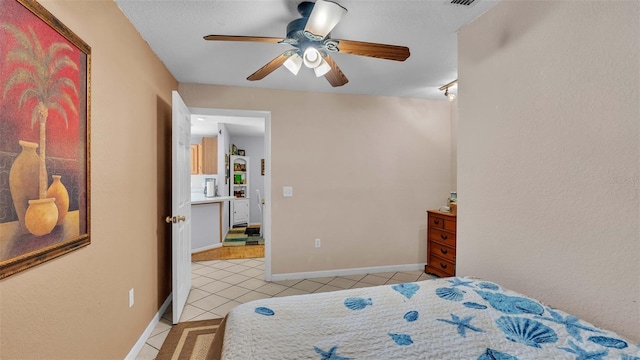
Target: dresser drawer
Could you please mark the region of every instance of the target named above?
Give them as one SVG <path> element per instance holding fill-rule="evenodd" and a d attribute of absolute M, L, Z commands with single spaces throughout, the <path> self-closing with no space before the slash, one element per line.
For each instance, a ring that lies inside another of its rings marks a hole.
<path fill-rule="evenodd" d="M 435 242 L 430 242 L 429 246 L 431 247 L 429 250 L 430 254 L 440 257 L 451 262 L 455 264 L 456 252 L 455 248 L 448 247 Z"/>
<path fill-rule="evenodd" d="M 431 215 L 430 217 L 429 215 L 429 226 L 435 228 L 443 229 L 456 232 L 456 222 L 455 218 L 451 219 L 444 217 L 435 216 Z"/>
<path fill-rule="evenodd" d="M 429 240 L 435 241 L 441 244 L 449 246 L 455 248 L 456 246 L 456 237 L 455 233 L 448 232 L 433 228 L 429 229 Z"/>
<path fill-rule="evenodd" d="M 430 253 L 428 261 L 427 269 L 433 272 L 438 275 L 447 277 L 455 275 L 455 263 L 450 262 L 445 260 Z"/>

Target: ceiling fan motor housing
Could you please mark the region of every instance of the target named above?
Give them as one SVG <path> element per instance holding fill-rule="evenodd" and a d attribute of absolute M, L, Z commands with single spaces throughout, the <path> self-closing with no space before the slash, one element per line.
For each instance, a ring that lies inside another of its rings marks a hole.
<path fill-rule="evenodd" d="M 330 34 L 323 38 L 316 38 L 311 34 L 305 34 L 305 28 L 315 3 L 307 1 L 303 1 L 298 6 L 298 11 L 302 17 L 291 21 L 287 26 L 287 37 L 284 42 L 289 44 L 299 49 L 300 56 L 309 46 L 315 47 L 323 56 L 326 56 L 326 51 L 333 52 L 338 52 L 338 42 L 330 39 Z"/>

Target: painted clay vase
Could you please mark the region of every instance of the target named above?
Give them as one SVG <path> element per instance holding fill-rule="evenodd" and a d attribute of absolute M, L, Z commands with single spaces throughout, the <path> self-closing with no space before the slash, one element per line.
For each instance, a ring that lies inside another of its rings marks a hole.
<path fill-rule="evenodd" d="M 22 148 L 21 152 L 14 161 L 11 167 L 9 175 L 9 183 L 10 191 L 20 226 L 21 232 L 26 232 L 24 217 L 28 207 L 28 200 L 38 199 L 39 173 L 39 157 L 36 151 L 39 144 L 20 140 L 19 143 Z"/>
<path fill-rule="evenodd" d="M 37 236 L 40 236 L 48 234 L 54 229 L 58 220 L 58 211 L 55 202 L 55 198 L 44 198 L 46 199 L 28 200 L 29 206 L 27 209 L 25 216 L 25 224 L 30 233 Z"/>
<path fill-rule="evenodd" d="M 67 214 L 69 206 L 69 195 L 67 189 L 61 181 L 61 175 L 52 175 L 53 182 L 47 191 L 47 198 L 54 198 L 56 206 L 58 210 L 58 219 L 56 225 L 63 225 L 64 219 Z"/>

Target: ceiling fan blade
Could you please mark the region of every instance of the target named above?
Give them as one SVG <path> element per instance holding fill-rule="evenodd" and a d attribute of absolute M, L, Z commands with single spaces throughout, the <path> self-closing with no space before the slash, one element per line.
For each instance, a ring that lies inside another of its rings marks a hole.
<path fill-rule="evenodd" d="M 280 38 L 269 37 L 251 36 L 244 36 L 222 35 L 208 35 L 203 37 L 205 40 L 216 41 L 234 41 L 255 42 L 278 43 L 286 39 Z"/>
<path fill-rule="evenodd" d="M 310 40 L 319 41 L 325 38 L 337 24 L 347 12 L 347 9 L 336 3 L 331 1 L 317 0 L 316 1 L 310 14 L 304 29 L 304 33 Z"/>
<path fill-rule="evenodd" d="M 287 59 L 295 53 L 289 50 L 288 50 L 278 56 L 272 60 L 255 72 L 248 77 L 247 80 L 254 81 L 263 79 L 265 77 L 282 65 Z"/>
<path fill-rule="evenodd" d="M 331 57 L 327 55 L 324 59 L 332 69 L 327 73 L 324 76 L 333 87 L 337 87 L 345 85 L 349 81 Z"/>
<path fill-rule="evenodd" d="M 408 47 L 402 46 L 365 42 L 359 41 L 330 39 L 334 41 L 338 42 L 337 48 L 339 53 L 356 55 L 400 61 L 405 61 L 410 55 L 410 51 Z"/>

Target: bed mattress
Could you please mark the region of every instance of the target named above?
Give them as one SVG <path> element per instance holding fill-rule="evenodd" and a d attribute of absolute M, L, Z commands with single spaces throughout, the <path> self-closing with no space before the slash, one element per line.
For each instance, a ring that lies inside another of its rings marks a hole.
<path fill-rule="evenodd" d="M 258 300 L 238 306 L 227 315 L 224 331 L 221 358 L 226 360 L 275 359 L 331 359 L 336 360 L 359 359 L 497 359 L 504 360 L 527 359 L 603 359 L 640 360 L 640 347 L 625 338 L 543 304 L 536 300 L 506 289 L 495 283 L 474 278 L 456 277 L 324 293 Z"/>

